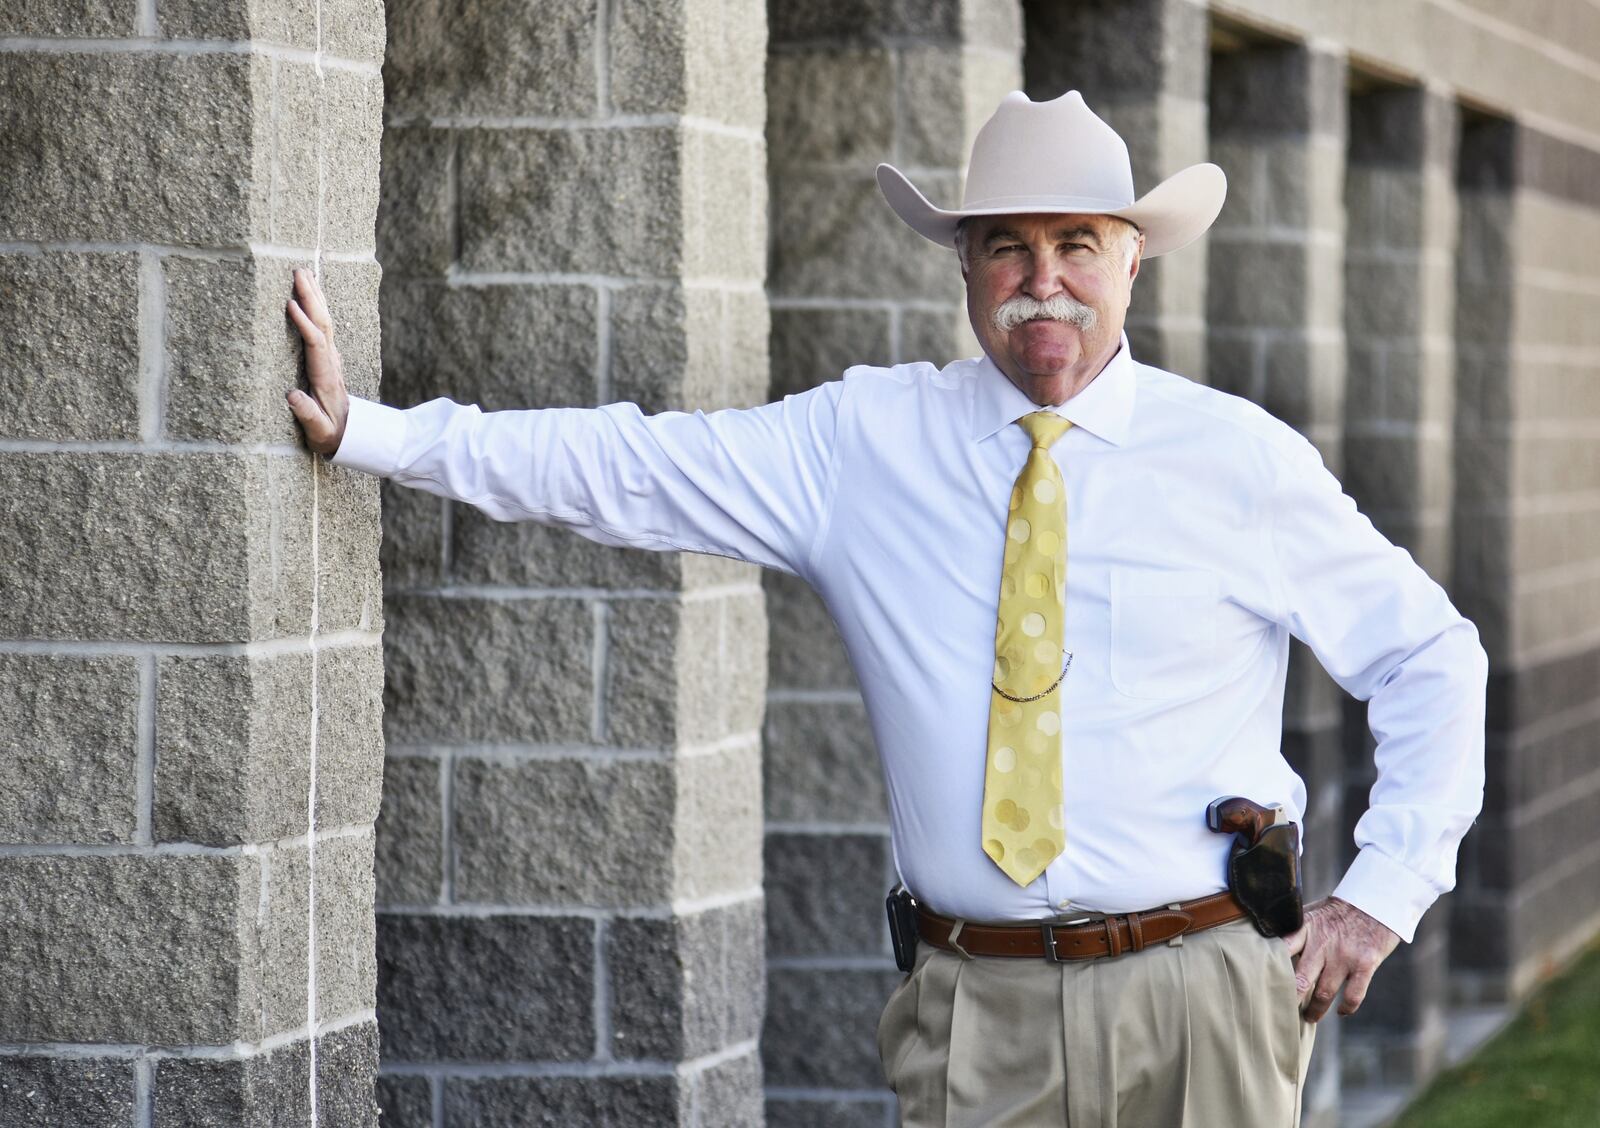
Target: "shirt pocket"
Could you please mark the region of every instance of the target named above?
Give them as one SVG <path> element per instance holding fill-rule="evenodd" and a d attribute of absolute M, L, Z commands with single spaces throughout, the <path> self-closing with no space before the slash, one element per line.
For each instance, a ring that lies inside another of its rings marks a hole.
<path fill-rule="evenodd" d="M 1131 698 L 1164 699 L 1198 695 L 1220 683 L 1225 673 L 1218 664 L 1218 576 L 1206 570 L 1163 570 L 1125 566 L 1111 571 L 1111 620 L 1110 677 L 1117 690 Z"/>

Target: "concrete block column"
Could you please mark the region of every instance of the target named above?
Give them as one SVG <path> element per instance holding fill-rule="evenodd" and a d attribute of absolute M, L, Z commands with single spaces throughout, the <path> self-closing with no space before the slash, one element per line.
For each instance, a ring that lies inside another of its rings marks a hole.
<path fill-rule="evenodd" d="M 357 3 L 159 5 L 0 4 L 0 386 L 8 406 L 0 429 L 0 835 L 0 964 L 0 1123 L 39 1125 L 376 1125 L 372 834 L 382 772 L 377 489 L 306 454 L 282 399 L 300 364 L 299 337 L 283 312 L 296 265 L 322 275 L 352 386 L 371 394 L 377 387 L 378 268 L 373 253 L 381 108 L 382 15 Z"/>
<path fill-rule="evenodd" d="M 1345 372 L 1343 309 L 1344 165 L 1346 102 L 1343 59 L 1303 45 L 1244 42 L 1215 53 L 1211 73 L 1211 151 L 1230 178 L 1229 198 L 1210 237 L 1208 369 L 1212 385 L 1254 400 L 1313 439 L 1334 473 L 1341 473 Z M 1285 707 L 1285 750 L 1309 784 L 1308 880 L 1318 894 L 1333 888 L 1346 858 L 1337 814 L 1341 804 L 1340 710 L 1337 688 L 1297 642 Z"/>
<path fill-rule="evenodd" d="M 1364 78 L 1351 92 L 1345 198 L 1348 219 L 1345 261 L 1347 386 L 1344 442 L 1345 488 L 1380 529 L 1442 583 L 1449 583 L 1454 395 L 1454 277 L 1457 234 L 1455 179 L 1458 113 L 1451 98 L 1418 87 L 1400 88 Z M 1400 947 L 1381 968 L 1363 1009 L 1343 1024 L 1342 1048 L 1346 1082 L 1411 1086 L 1435 1072 L 1444 1052 L 1448 906 L 1439 906 L 1426 917 L 1413 943 Z M 1365 703 L 1346 700 L 1345 824 L 1349 833 L 1366 807 L 1375 772 Z"/>
<path fill-rule="evenodd" d="M 1072 89 L 1080 90 L 1091 108 L 1114 127 L 1129 145 L 1136 192 L 1143 193 L 1180 168 L 1208 159 L 1207 114 L 1207 17 L 1204 7 L 1189 0 L 1102 0 L 1065 4 L 1052 0 L 1026 0 L 1024 69 L 1029 97 L 1042 101 Z M 1136 282 L 1126 328 L 1136 358 L 1206 382 L 1205 287 L 1207 275 L 1207 242 L 1202 241 L 1174 255 L 1145 260 Z"/>
<path fill-rule="evenodd" d="M 1345 59 L 1311 45 L 1264 40 L 1247 30 L 1215 23 L 1209 86 L 1211 156 L 1229 175 L 1229 198 L 1211 235 L 1208 286 L 1208 374 L 1211 385 L 1254 400 L 1316 442 L 1333 472 L 1340 473 L 1345 379 L 1343 304 L 1344 180 L 1347 108 Z M 1339 689 L 1302 644 L 1293 644 L 1284 709 L 1284 754 L 1306 782 L 1305 856 L 1307 895 L 1314 898 L 1332 891 L 1352 851 L 1341 814 L 1343 795 L 1342 701 Z M 1337 1101 L 1337 1025 L 1324 1019 L 1308 1085 L 1307 1124 L 1330 1117 Z"/>
<path fill-rule="evenodd" d="M 940 364 L 979 352 L 967 322 L 957 257 L 912 234 L 885 205 L 873 180 L 878 161 L 895 163 L 945 207 L 957 203 L 971 138 L 1006 93 L 1020 87 L 1021 15 L 1015 0 L 943 0 L 925 5 L 772 2 L 767 72 L 772 222 L 770 265 L 772 398 L 837 378 L 851 364 L 927 360 Z M 802 583 L 771 572 L 764 578 L 772 618 L 765 770 L 767 895 L 770 999 L 761 1048 L 766 1068 L 768 1123 L 775 1126 L 882 1125 L 893 1115 L 875 1045 L 876 1020 L 899 976 L 888 948 L 882 900 L 894 877 L 880 769 L 852 672 L 820 600 Z"/>
<path fill-rule="evenodd" d="M 1598 279 L 1589 249 L 1600 234 L 1600 154 L 1519 123 L 1474 115 L 1464 120 L 1459 164 L 1460 236 L 1457 270 L 1457 380 L 1454 586 L 1464 612 L 1478 624 L 1490 657 L 1485 811 L 1463 845 L 1458 892 L 1452 900 L 1451 965 L 1453 986 L 1465 999 L 1517 1000 L 1594 934 L 1600 894 L 1600 837 L 1592 813 L 1600 783 L 1592 752 L 1599 729 L 1592 690 L 1600 673 L 1600 643 L 1593 626 L 1600 595 L 1595 547 L 1600 526 L 1600 466 L 1595 457 L 1600 403 L 1593 380 L 1600 338 L 1591 310 Z"/>
<path fill-rule="evenodd" d="M 761 1069 L 756 1047 L 765 1002 L 759 745 L 765 686 L 766 614 L 755 570 L 724 559 L 616 550 L 537 524 L 504 524 L 417 492 L 385 488 L 387 789 L 378 838 L 379 1003 L 384 1121 L 404 1128 L 528 1123 L 717 1126 L 761 1123 Z M 522 5 L 486 3 L 455 9 L 391 1 L 382 209 L 385 398 L 402 406 L 443 395 L 490 410 L 635 401 L 649 411 L 759 404 L 766 396 L 764 11 L 732 0 L 546 3 L 532 19 Z"/>

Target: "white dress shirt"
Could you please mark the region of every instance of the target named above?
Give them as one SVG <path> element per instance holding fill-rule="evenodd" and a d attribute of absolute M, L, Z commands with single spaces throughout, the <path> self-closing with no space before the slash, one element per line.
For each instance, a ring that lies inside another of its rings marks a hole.
<path fill-rule="evenodd" d="M 1335 892 L 1410 940 L 1421 913 L 1454 883 L 1456 847 L 1482 805 L 1486 658 L 1475 630 L 1406 551 L 1390 543 L 1359 513 L 1308 440 L 1252 403 L 1133 360 L 1125 337 L 1108 367 L 1057 411 L 1075 424 L 1051 450 L 1067 486 L 1068 557 L 1061 741 L 1066 849 L 1031 886 L 1018 887 L 981 851 L 980 826 L 996 615 L 1009 495 L 1030 443 L 1015 419 L 1038 408 L 987 359 L 850 368 L 840 379 L 756 408 L 645 416 L 635 404 L 486 413 L 440 398 L 403 411 L 355 398 L 336 462 L 476 506 L 494 518 L 560 524 L 603 544 L 726 555 L 799 575 L 819 593 L 838 625 L 862 692 L 886 777 L 895 860 L 906 887 L 940 912 L 992 922 L 1147 909 L 1223 890 L 1228 840 L 1205 827 L 1206 804 L 1230 793 L 1284 806 L 1297 822 L 1306 808 L 1305 785 L 1279 752 L 1290 635 L 1305 641 L 1339 685 L 1368 704 L 1379 775 L 1354 835 L 1360 852 Z"/>

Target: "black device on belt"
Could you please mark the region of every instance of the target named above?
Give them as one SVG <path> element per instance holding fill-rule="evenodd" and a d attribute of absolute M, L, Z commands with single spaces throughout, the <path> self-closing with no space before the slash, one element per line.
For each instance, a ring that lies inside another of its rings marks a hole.
<path fill-rule="evenodd" d="M 909 973 L 914 969 L 918 932 L 916 904 L 908 890 L 902 885 L 897 884 L 887 897 L 886 904 L 890 935 L 897 966 L 901 971 Z"/>

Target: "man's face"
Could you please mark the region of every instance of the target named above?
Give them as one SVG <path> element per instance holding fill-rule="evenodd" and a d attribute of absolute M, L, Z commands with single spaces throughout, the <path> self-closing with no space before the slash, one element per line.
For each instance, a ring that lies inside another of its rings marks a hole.
<path fill-rule="evenodd" d="M 1018 388 L 1039 405 L 1063 403 L 1096 376 L 1116 349 L 1139 266 L 1142 237 L 1130 248 L 1131 225 L 1117 218 L 1094 215 L 1031 215 L 975 217 L 968 221 L 967 307 L 973 328 L 985 352 Z"/>

